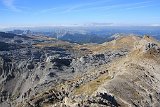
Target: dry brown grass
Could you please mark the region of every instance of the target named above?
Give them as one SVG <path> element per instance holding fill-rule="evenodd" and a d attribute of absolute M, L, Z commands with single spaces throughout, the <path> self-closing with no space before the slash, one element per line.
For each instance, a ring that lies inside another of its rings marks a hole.
<path fill-rule="evenodd" d="M 45 36 L 28 36 L 32 38 L 32 39 L 43 40 L 56 40 L 56 38 L 49 37 Z"/>
<path fill-rule="evenodd" d="M 74 90 L 74 94 L 77 95 L 81 94 L 90 95 L 98 89 L 98 87 L 108 80 L 112 79 L 111 78 L 111 77 L 105 74 L 103 75 L 101 75 L 98 79 L 91 81 L 86 84 L 83 85 L 79 87 Z"/>
<path fill-rule="evenodd" d="M 54 43 L 44 43 L 46 42 L 42 43 L 39 43 L 32 45 L 39 48 L 50 47 L 65 47 L 70 46 L 70 44 L 66 42 L 58 41 L 60 42 Z"/>
<path fill-rule="evenodd" d="M 116 50 L 124 48 L 132 49 L 134 46 L 135 41 L 141 39 L 139 37 L 127 36 L 126 37 L 122 37 L 116 40 L 110 41 L 112 42 L 108 42 L 98 45 L 92 45 L 86 46 L 87 48 L 94 52 L 102 52 L 108 50 Z"/>
<path fill-rule="evenodd" d="M 146 35 L 142 38 L 145 40 L 149 42 L 159 42 L 157 40 L 152 37 Z"/>
<path fill-rule="evenodd" d="M 50 43 L 39 43 L 32 46 L 40 48 L 49 47 L 53 47 L 58 46 L 58 44 Z"/>

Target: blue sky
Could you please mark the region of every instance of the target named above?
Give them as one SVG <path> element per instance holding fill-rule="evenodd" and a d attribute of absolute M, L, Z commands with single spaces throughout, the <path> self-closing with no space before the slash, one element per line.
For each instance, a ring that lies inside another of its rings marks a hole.
<path fill-rule="evenodd" d="M 43 26 L 62 25 L 66 25 L 81 24 L 79 25 L 88 24 L 95 24 L 102 25 L 106 24 L 111 25 L 160 25 L 160 0 L 0 0 L 0 27 L 21 26 Z"/>

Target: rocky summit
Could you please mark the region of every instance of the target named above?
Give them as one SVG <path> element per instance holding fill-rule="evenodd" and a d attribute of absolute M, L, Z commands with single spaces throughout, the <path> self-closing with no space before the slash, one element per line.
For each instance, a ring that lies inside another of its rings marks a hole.
<path fill-rule="evenodd" d="M 140 37 L 132 35 L 124 36 L 120 36 L 109 42 L 106 42 L 102 44 L 81 44 L 71 43 L 44 36 L 27 36 L 3 33 L 0 33 L 0 107 L 160 107 L 160 42 L 149 36 Z"/>

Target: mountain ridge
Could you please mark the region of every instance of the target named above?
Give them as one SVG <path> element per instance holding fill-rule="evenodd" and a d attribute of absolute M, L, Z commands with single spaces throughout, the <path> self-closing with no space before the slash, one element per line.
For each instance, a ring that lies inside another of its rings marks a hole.
<path fill-rule="evenodd" d="M 27 40 L 20 37 L 13 38 L 17 40 L 21 40 L 21 42 L 17 42 L 12 39 L 6 39 L 5 43 L 9 43 L 22 46 L 13 50 L 0 51 L 0 97 L 0 106 L 5 107 L 58 107 L 56 106 L 79 107 L 87 106 L 96 107 L 124 107 L 151 106 L 156 107 L 160 105 L 160 81 L 160 74 L 159 69 L 160 59 L 160 42 L 149 36 L 139 37 L 132 35 L 124 36 L 118 37 L 114 40 L 100 44 L 75 44 L 47 37 L 35 36 L 30 36 Z"/>

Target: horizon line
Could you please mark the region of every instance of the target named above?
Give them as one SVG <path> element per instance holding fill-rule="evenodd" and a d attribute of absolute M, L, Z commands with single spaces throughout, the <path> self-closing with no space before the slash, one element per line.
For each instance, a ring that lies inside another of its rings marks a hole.
<path fill-rule="evenodd" d="M 35 25 L 26 26 L 20 25 L 22 26 L 13 26 L 1 27 L 0 25 L 0 30 L 12 29 L 16 30 L 17 29 L 27 29 L 31 28 L 29 29 L 40 28 L 46 28 L 49 27 L 47 28 L 56 27 L 160 27 L 160 24 L 145 25 L 124 25 L 126 24 L 122 25 L 101 25 L 97 24 L 96 26 L 96 24 L 94 25 L 90 24 L 86 25 L 88 24 L 83 25 L 77 24 L 64 25 L 58 24 L 60 25 L 43 25 L 37 26 L 39 25 L 33 26 Z"/>

